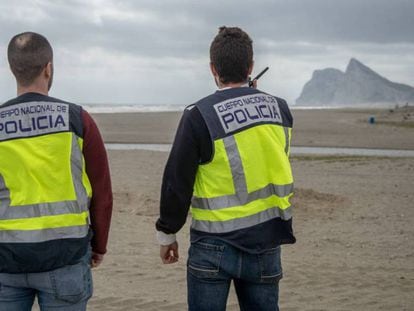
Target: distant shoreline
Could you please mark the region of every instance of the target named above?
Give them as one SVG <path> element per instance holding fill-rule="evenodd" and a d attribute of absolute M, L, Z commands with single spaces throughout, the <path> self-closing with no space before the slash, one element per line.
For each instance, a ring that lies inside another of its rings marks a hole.
<path fill-rule="evenodd" d="M 318 109 L 292 110 L 294 122 L 291 145 L 309 147 L 337 147 L 360 148 L 414 150 L 414 141 L 412 137 L 414 125 L 414 106 L 408 109 L 402 108 L 397 110 L 387 109 L 357 109 L 353 108 L 345 109 Z M 182 112 L 178 111 L 158 112 L 150 111 L 148 112 L 109 113 L 92 113 L 102 133 L 105 142 L 156 144 L 168 144 L 172 143 Z M 372 118 L 376 119 L 374 125 L 368 121 Z"/>
<path fill-rule="evenodd" d="M 82 107 L 87 111 L 94 114 L 103 113 L 131 113 L 164 112 L 181 112 L 188 106 L 182 105 L 154 105 L 132 104 L 82 104 Z M 373 104 L 369 105 L 363 105 L 319 106 L 305 106 L 289 105 L 291 110 L 365 110 L 369 109 L 382 110 L 395 109 L 397 105 L 393 104 Z M 400 108 L 404 107 L 404 105 L 397 106 Z"/>

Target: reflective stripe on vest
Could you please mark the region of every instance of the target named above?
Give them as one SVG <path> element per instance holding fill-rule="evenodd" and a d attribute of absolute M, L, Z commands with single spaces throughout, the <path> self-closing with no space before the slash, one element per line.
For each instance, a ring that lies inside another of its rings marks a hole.
<path fill-rule="evenodd" d="M 65 238 L 83 238 L 88 234 L 89 226 L 89 215 L 88 208 L 92 191 L 85 169 L 84 159 L 82 153 L 83 140 L 73 132 L 69 130 L 69 105 L 58 103 L 31 103 L 25 103 L 0 109 L 0 124 L 19 124 L 19 131 L 13 131 L 12 135 L 6 136 L 4 132 L 0 135 L 0 159 L 0 243 L 32 243 Z M 18 108 L 25 109 L 39 109 L 47 106 L 49 110 L 43 109 L 40 114 L 36 111 L 24 116 L 6 114 L 5 111 L 11 111 Z M 62 120 L 58 132 L 52 121 L 48 124 L 34 122 L 32 127 L 36 129 L 31 136 L 28 130 L 31 120 Z M 47 124 L 51 127 L 48 134 Z M 9 126 L 9 131 L 14 129 Z"/>
<path fill-rule="evenodd" d="M 236 133 L 230 133 L 223 137 L 217 137 L 214 141 L 214 156 L 210 163 L 200 165 L 197 173 L 191 207 L 192 219 L 192 228 L 200 231 L 214 233 L 223 233 L 250 227 L 265 222 L 274 218 L 289 220 L 292 216 L 292 210 L 289 200 L 293 193 L 293 180 L 289 160 L 291 128 L 277 124 L 271 124 L 261 123 L 258 119 L 258 124 L 245 129 L 238 127 Z M 210 116 L 203 118 L 208 122 L 214 123 L 214 118 Z M 211 133 L 211 124 L 207 124 Z"/>

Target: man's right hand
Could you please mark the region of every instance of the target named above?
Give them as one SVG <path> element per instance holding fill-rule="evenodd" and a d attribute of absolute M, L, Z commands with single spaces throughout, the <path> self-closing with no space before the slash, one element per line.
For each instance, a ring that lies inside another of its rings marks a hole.
<path fill-rule="evenodd" d="M 179 243 L 175 242 L 169 245 L 160 245 L 160 257 L 163 263 L 166 264 L 171 264 L 177 262 L 179 258 L 178 248 L 178 244 Z"/>
<path fill-rule="evenodd" d="M 99 266 L 102 262 L 104 258 L 104 254 L 100 254 L 95 252 L 92 252 L 91 265 L 92 268 L 95 268 Z"/>
<path fill-rule="evenodd" d="M 259 80 L 255 79 L 252 81 L 252 86 L 250 87 L 257 89 L 258 81 Z"/>

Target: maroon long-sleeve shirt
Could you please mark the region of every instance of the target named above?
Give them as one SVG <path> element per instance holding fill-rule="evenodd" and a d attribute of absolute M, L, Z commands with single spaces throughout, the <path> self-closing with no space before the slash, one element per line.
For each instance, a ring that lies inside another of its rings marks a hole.
<path fill-rule="evenodd" d="M 91 227 L 93 231 L 92 246 L 92 251 L 102 254 L 106 253 L 106 249 L 112 212 L 113 201 L 110 174 L 107 155 L 103 141 L 97 126 L 88 112 L 82 109 L 82 117 L 84 134 L 83 149 L 83 154 L 85 159 L 86 171 L 92 187 L 92 196 L 90 209 Z"/>

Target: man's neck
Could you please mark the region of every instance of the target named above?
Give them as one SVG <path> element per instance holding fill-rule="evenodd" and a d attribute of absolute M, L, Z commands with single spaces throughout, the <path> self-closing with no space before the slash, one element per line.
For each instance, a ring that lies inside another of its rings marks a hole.
<path fill-rule="evenodd" d="M 29 93 L 36 93 L 48 96 L 48 91 L 47 87 L 44 87 L 36 85 L 24 86 L 18 85 L 17 88 L 17 96 L 24 95 L 22 94 Z"/>
<path fill-rule="evenodd" d="M 241 82 L 237 83 L 227 83 L 225 84 L 219 83 L 218 88 L 220 89 L 235 88 L 245 86 L 247 86 L 247 82 Z"/>

